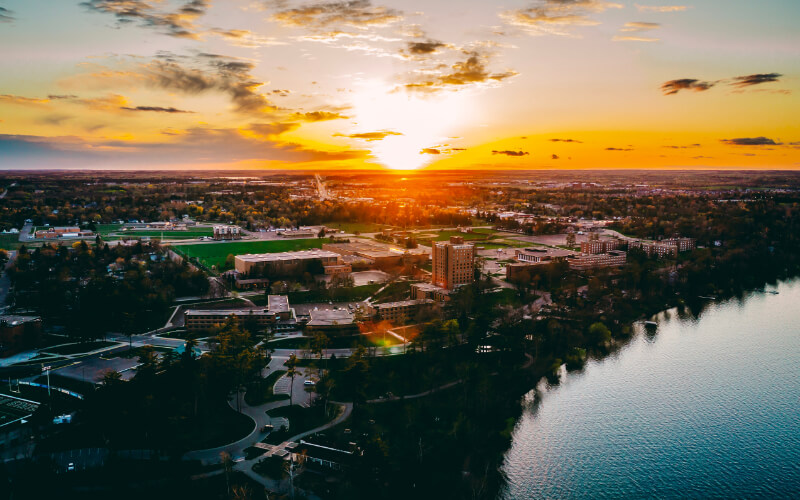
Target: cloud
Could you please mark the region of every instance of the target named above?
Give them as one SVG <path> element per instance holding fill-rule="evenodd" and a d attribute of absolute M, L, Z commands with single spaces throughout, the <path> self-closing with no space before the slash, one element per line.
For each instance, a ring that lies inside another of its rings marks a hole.
<path fill-rule="evenodd" d="M 0 103 L 14 104 L 18 105 L 29 106 L 39 106 L 48 104 L 50 101 L 50 99 L 46 99 L 30 98 L 22 96 L 12 95 L 8 94 L 0 95 Z"/>
<path fill-rule="evenodd" d="M 689 90 L 697 92 L 707 91 L 715 85 L 715 82 L 702 81 L 695 79 L 678 79 L 674 80 L 668 81 L 661 85 L 662 92 L 666 95 L 673 95 L 682 90 Z"/>
<path fill-rule="evenodd" d="M 687 145 L 668 145 L 662 146 L 663 148 L 674 149 L 684 149 L 701 147 L 701 144 L 697 143 L 693 144 Z"/>
<path fill-rule="evenodd" d="M 403 19 L 402 12 L 383 6 L 373 6 L 369 0 L 346 0 L 344 1 L 322 2 L 289 9 L 281 10 L 272 15 L 272 19 L 286 26 L 305 28 L 316 31 L 338 27 L 349 27 L 359 29 L 364 29 L 371 26 L 385 26 Z"/>
<path fill-rule="evenodd" d="M 423 148 L 420 152 L 420 154 L 426 154 L 437 155 L 441 154 L 441 150 L 436 148 Z"/>
<path fill-rule="evenodd" d="M 620 9 L 624 7 L 622 4 L 600 0 L 538 0 L 533 7 L 503 12 L 499 15 L 506 23 L 522 29 L 531 34 L 570 35 L 568 28 L 578 26 L 593 26 L 601 23 L 589 17 L 590 13 L 597 13 L 613 8 Z"/>
<path fill-rule="evenodd" d="M 529 155 L 529 152 L 525 151 L 502 150 L 492 150 L 492 154 L 495 155 L 504 155 L 514 157 L 519 157 Z"/>
<path fill-rule="evenodd" d="M 334 137 L 345 137 L 365 140 L 369 142 L 382 140 L 389 136 L 396 136 L 403 135 L 402 133 L 393 131 L 384 130 L 382 131 L 371 132 L 348 134 L 334 134 Z"/>
<path fill-rule="evenodd" d="M 749 138 L 745 138 L 723 139 L 720 141 L 726 144 L 738 146 L 774 146 L 783 144 L 762 136 L 761 137 Z"/>
<path fill-rule="evenodd" d="M 15 20 L 13 11 L 10 10 L 3 7 L 0 7 L 0 23 L 9 23 Z"/>
<path fill-rule="evenodd" d="M 408 41 L 405 50 L 406 53 L 413 57 L 423 57 L 437 54 L 443 48 L 447 47 L 448 45 L 442 42 L 433 40 L 428 40 L 424 41 Z"/>
<path fill-rule="evenodd" d="M 32 168 L 139 168 L 146 164 L 193 165 L 247 162 L 322 162 L 366 158 L 370 153 L 365 150 L 326 151 L 309 148 L 298 144 L 276 141 L 276 135 L 284 128 L 279 124 L 256 124 L 244 129 L 218 128 L 192 128 L 184 130 L 169 130 L 167 142 L 140 142 L 120 140 L 105 140 L 94 142 L 71 136 L 54 137 L 11 135 L 0 134 L 0 167 L 7 169 Z"/>
<path fill-rule="evenodd" d="M 266 37 L 258 35 L 248 30 L 236 29 L 227 29 L 213 28 L 209 32 L 226 40 L 231 44 L 236 46 L 253 48 L 254 47 L 269 46 L 286 45 L 287 42 L 280 41 L 273 37 Z"/>
<path fill-rule="evenodd" d="M 686 6 L 677 5 L 659 6 L 654 6 L 640 5 L 636 4 L 636 8 L 641 12 L 656 12 L 660 13 L 679 12 L 685 11 L 689 8 Z"/>
<path fill-rule="evenodd" d="M 159 2 L 150 3 L 146 0 L 87 0 L 80 4 L 93 12 L 112 14 L 120 25 L 137 22 L 142 26 L 156 29 L 167 35 L 175 37 L 195 39 L 199 38 L 198 30 L 194 23 L 197 19 L 205 14 L 209 7 L 210 0 L 187 0 L 176 10 L 169 12 L 158 10 L 154 4 Z"/>
<path fill-rule="evenodd" d="M 765 74 L 756 74 L 734 77 L 731 85 L 741 88 L 748 87 L 765 83 L 776 82 L 784 75 L 777 73 L 769 73 Z"/>
<path fill-rule="evenodd" d="M 466 58 L 453 64 L 444 72 L 433 78 L 406 84 L 405 89 L 411 91 L 433 92 L 449 88 L 456 88 L 472 84 L 479 84 L 499 82 L 517 75 L 516 71 L 511 70 L 500 73 L 493 73 L 488 70 L 489 55 L 476 50 L 474 51 L 462 51 Z"/>
<path fill-rule="evenodd" d="M 632 151 L 635 149 L 631 148 L 622 148 L 612 147 L 608 147 L 604 149 L 607 151 L 619 151 L 621 152 Z"/>
<path fill-rule="evenodd" d="M 124 106 L 119 109 L 122 109 L 128 111 L 144 111 L 149 112 L 172 113 L 193 113 L 192 111 L 188 111 L 179 109 L 172 107 L 145 106 L 130 107 Z"/>
<path fill-rule="evenodd" d="M 662 24 L 650 22 L 628 22 L 619 31 L 626 32 L 643 32 L 652 30 L 660 28 Z"/>
<path fill-rule="evenodd" d="M 583 142 L 578 140 L 573 139 L 569 139 L 553 138 L 554 139 L 549 139 L 550 142 L 554 142 L 573 143 L 577 143 L 581 144 Z"/>
<path fill-rule="evenodd" d="M 615 35 L 612 39 L 612 41 L 625 42 L 625 41 L 642 42 L 657 42 L 661 39 L 651 37 L 635 36 L 627 36 Z"/>
<path fill-rule="evenodd" d="M 557 160 L 561 158 L 558 155 L 554 154 L 552 154 L 551 157 L 552 160 Z"/>
<path fill-rule="evenodd" d="M 61 82 L 62 86 L 69 88 L 138 88 L 142 86 L 193 95 L 216 91 L 228 94 L 237 112 L 256 114 L 274 111 L 276 107 L 257 89 L 264 84 L 256 80 L 251 74 L 254 63 L 236 58 L 217 54 L 203 53 L 192 56 L 181 56 L 165 53 L 150 61 L 129 66 L 119 72 L 106 68 L 89 74 L 77 75 Z"/>
<path fill-rule="evenodd" d="M 292 115 L 295 119 L 308 122 L 317 122 L 334 120 L 341 119 L 348 119 L 351 117 L 345 116 L 338 112 L 322 111 L 314 111 L 310 112 L 306 112 L 296 113 Z"/>

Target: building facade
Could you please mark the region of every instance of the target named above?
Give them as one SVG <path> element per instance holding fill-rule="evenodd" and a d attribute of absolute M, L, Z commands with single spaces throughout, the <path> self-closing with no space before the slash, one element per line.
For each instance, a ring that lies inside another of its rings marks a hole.
<path fill-rule="evenodd" d="M 217 310 L 211 309 L 204 310 L 198 309 L 190 309 L 185 312 L 185 328 L 190 331 L 205 331 L 220 327 L 231 317 L 239 324 L 251 323 L 261 330 L 270 327 L 277 329 L 294 329 L 296 325 L 294 310 L 289 306 L 288 297 L 280 295 L 269 295 L 267 308 L 235 309 L 221 309 Z"/>
<path fill-rule="evenodd" d="M 577 270 L 584 270 L 607 267 L 614 267 L 626 265 L 626 253 L 622 251 L 611 251 L 611 252 L 600 254 L 583 254 L 567 258 L 570 269 Z"/>
<path fill-rule="evenodd" d="M 448 242 L 434 242 L 432 246 L 432 284 L 451 290 L 459 286 L 474 282 L 474 266 L 475 250 L 472 244 L 464 243 L 463 237 L 452 236 Z"/>
<path fill-rule="evenodd" d="M 376 319 L 399 323 L 406 322 L 415 318 L 424 308 L 433 306 L 435 302 L 430 299 L 417 299 L 415 300 L 409 300 L 377 304 L 370 307 L 370 311 Z"/>
<path fill-rule="evenodd" d="M 235 270 L 240 273 L 249 277 L 262 276 L 272 276 L 276 277 L 298 275 L 316 266 L 321 274 L 326 266 L 340 264 L 340 255 L 326 250 L 313 249 L 301 251 L 261 254 L 251 254 L 239 255 L 235 257 Z"/>
<path fill-rule="evenodd" d="M 213 228 L 213 240 L 237 240 L 242 238 L 242 234 L 240 226 L 215 225 Z"/>
<path fill-rule="evenodd" d="M 600 254 L 623 248 L 624 243 L 622 240 L 614 238 L 615 239 L 597 240 L 592 240 L 581 242 L 580 246 L 581 250 L 581 253 L 588 254 Z"/>

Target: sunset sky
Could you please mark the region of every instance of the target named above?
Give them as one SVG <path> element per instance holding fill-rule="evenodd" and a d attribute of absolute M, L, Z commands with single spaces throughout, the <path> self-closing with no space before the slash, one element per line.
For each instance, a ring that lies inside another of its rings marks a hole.
<path fill-rule="evenodd" d="M 0 0 L 0 168 L 250 169 L 429 168 L 800 168 L 800 0 L 695 0 L 691 2 L 572 0 L 352 0 L 348 1 L 246 0 Z"/>

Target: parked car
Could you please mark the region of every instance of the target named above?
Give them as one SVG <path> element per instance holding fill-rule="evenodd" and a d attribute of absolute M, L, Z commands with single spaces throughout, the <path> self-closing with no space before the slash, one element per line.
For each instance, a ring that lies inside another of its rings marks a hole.
<path fill-rule="evenodd" d="M 315 382 L 314 381 L 309 379 L 304 381 L 304 386 L 314 386 L 315 384 Z"/>

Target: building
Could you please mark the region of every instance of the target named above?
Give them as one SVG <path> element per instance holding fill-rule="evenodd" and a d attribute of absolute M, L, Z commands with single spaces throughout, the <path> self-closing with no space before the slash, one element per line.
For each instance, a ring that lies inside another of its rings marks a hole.
<path fill-rule="evenodd" d="M 417 299 L 413 300 L 409 300 L 377 304 L 370 306 L 369 312 L 379 320 L 384 320 L 396 323 L 406 322 L 415 318 L 419 312 L 434 305 L 434 300 L 428 299 Z"/>
<path fill-rule="evenodd" d="M 237 240 L 242 238 L 242 234 L 240 226 L 215 225 L 213 228 L 213 240 Z"/>
<path fill-rule="evenodd" d="M 515 260 L 522 263 L 544 263 L 554 261 L 562 261 L 569 256 L 575 254 L 572 251 L 558 248 L 544 247 L 528 247 L 530 248 L 518 249 L 515 252 Z"/>
<path fill-rule="evenodd" d="M 190 309 L 185 312 L 185 328 L 190 331 L 205 331 L 222 326 L 230 318 L 234 318 L 238 323 L 246 325 L 251 322 L 259 329 L 272 328 L 276 330 L 288 330 L 296 328 L 296 321 L 294 309 L 289 306 L 288 297 L 280 295 L 269 295 L 267 308 L 213 309 L 204 310 L 198 309 Z"/>
<path fill-rule="evenodd" d="M 309 442 L 301 439 L 295 454 L 302 454 L 305 458 L 305 465 L 314 468 L 329 469 L 339 471 L 345 470 L 349 468 L 353 465 L 356 455 L 353 451 L 344 450 Z"/>
<path fill-rule="evenodd" d="M 411 286 L 411 292 L 412 298 L 419 300 L 430 299 L 439 302 L 444 302 L 448 300 L 450 291 L 444 288 L 435 285 L 431 283 L 416 283 Z"/>
<path fill-rule="evenodd" d="M 260 254 L 251 254 L 239 255 L 235 257 L 235 270 L 239 273 L 248 277 L 263 276 L 284 276 L 299 275 L 307 271 L 317 274 L 323 274 L 324 266 L 340 264 L 340 254 L 325 250 L 313 249 L 301 251 Z"/>
<path fill-rule="evenodd" d="M 649 257 L 654 257 L 663 258 L 668 256 L 676 258 L 679 252 L 688 251 L 694 249 L 696 245 L 696 240 L 689 238 L 672 238 L 663 240 L 657 242 L 651 241 L 636 240 L 629 243 L 629 249 L 640 249 Z"/>
<path fill-rule="evenodd" d="M 340 335 L 350 335 L 357 334 L 359 330 L 352 313 L 345 309 L 336 308 L 334 309 L 317 309 L 310 311 L 310 319 L 306 326 L 309 333 L 318 332 L 323 332 L 327 334 Z"/>
<path fill-rule="evenodd" d="M 432 247 L 432 284 L 451 290 L 459 286 L 474 282 L 474 264 L 475 250 L 473 244 L 465 243 L 461 236 L 452 236 L 448 242 L 433 242 Z"/>
<path fill-rule="evenodd" d="M 505 268 L 506 274 L 506 280 L 512 282 L 516 281 L 522 278 L 524 273 L 531 271 L 539 264 L 535 263 L 524 262 L 508 263 Z M 526 279 L 530 279 L 530 274 L 529 274 Z"/>
<path fill-rule="evenodd" d="M 585 270 L 598 268 L 622 266 L 626 264 L 626 252 L 615 250 L 607 253 L 599 254 L 583 254 L 567 257 L 570 269 L 577 270 Z"/>
<path fill-rule="evenodd" d="M 284 238 L 318 238 L 318 233 L 308 230 L 299 230 L 295 231 L 291 230 L 286 231 L 280 231 L 276 234 Z"/>
<path fill-rule="evenodd" d="M 352 266 L 349 264 L 336 264 L 332 265 L 328 265 L 324 266 L 324 274 L 331 276 L 345 276 L 349 275 L 352 271 Z"/>
<path fill-rule="evenodd" d="M 322 246 L 323 249 L 337 253 L 345 257 L 352 258 L 344 260 L 354 260 L 353 257 L 363 260 L 379 268 L 388 268 L 404 265 L 404 259 L 409 258 L 418 262 L 422 262 L 427 260 L 427 253 L 421 249 L 402 249 L 398 247 L 359 241 L 344 243 L 327 243 Z"/>
<path fill-rule="evenodd" d="M 90 230 L 82 230 L 77 226 L 72 226 L 68 227 L 50 227 L 46 229 L 34 231 L 34 237 L 38 239 L 47 239 L 70 238 L 88 237 L 93 236 L 94 233 Z"/>
<path fill-rule="evenodd" d="M 613 250 L 618 250 L 623 248 L 624 243 L 621 239 L 611 238 L 613 239 L 597 240 L 592 240 L 581 242 L 580 246 L 581 250 L 581 253 L 588 254 L 597 254 L 606 253 Z"/>
<path fill-rule="evenodd" d="M 31 348 L 36 347 L 40 341 L 41 333 L 41 318 L 37 316 L 0 315 L 0 357 L 9 356 L 20 351 Z"/>

